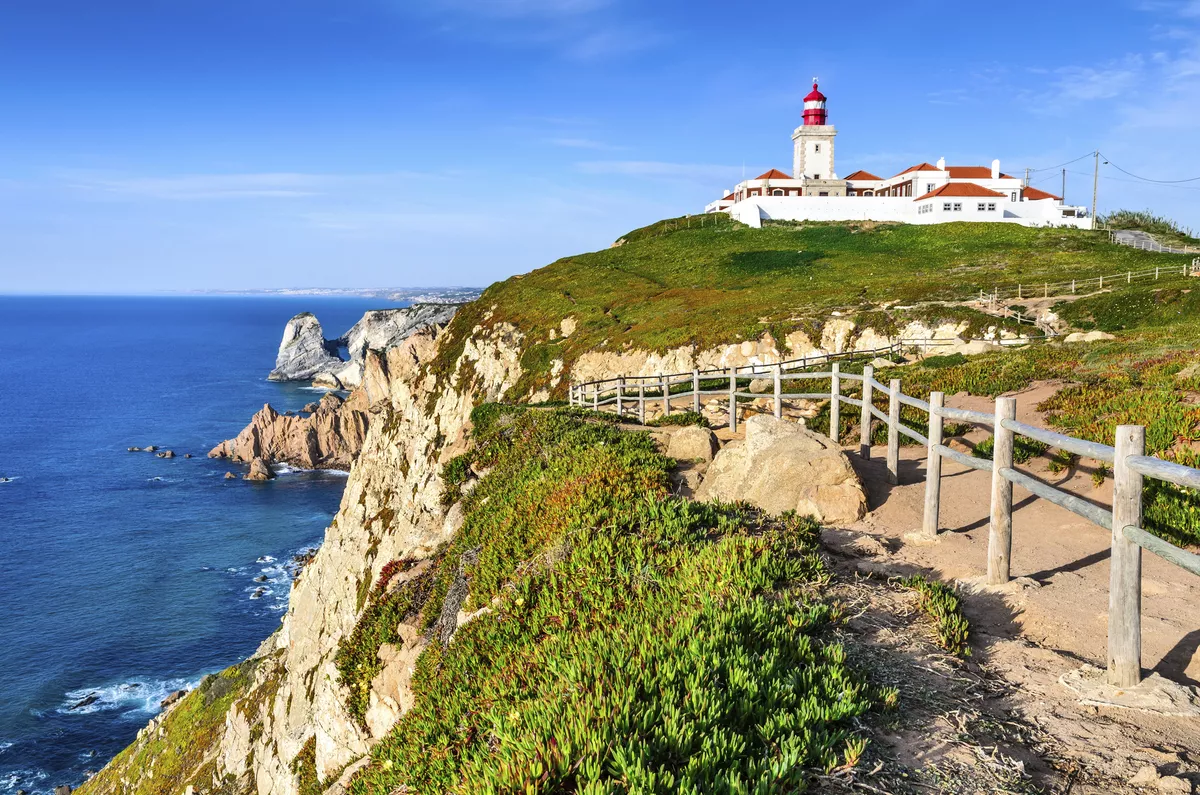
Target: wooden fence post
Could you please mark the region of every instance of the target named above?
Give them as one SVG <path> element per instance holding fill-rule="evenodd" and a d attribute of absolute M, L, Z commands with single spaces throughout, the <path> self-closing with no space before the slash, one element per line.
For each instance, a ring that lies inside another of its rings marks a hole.
<path fill-rule="evenodd" d="M 692 374 L 693 396 L 693 411 L 698 414 L 701 412 L 700 378 L 698 369 L 694 369 Z"/>
<path fill-rule="evenodd" d="M 592 395 L 593 401 L 593 411 L 599 411 L 599 383 L 593 384 L 593 391 Z"/>
<path fill-rule="evenodd" d="M 736 387 L 736 367 L 730 367 L 729 392 L 729 427 L 732 432 L 737 432 L 737 410 Z"/>
<path fill-rule="evenodd" d="M 1117 428 L 1115 446 L 1114 483 L 1110 576 L 1107 679 L 1110 685 L 1122 688 L 1134 687 L 1141 680 L 1141 548 L 1125 537 L 1123 531 L 1126 526 L 1140 527 L 1142 522 L 1142 498 L 1143 476 L 1130 468 L 1127 463 L 1128 456 L 1141 456 L 1145 454 L 1145 430 L 1143 426 L 1123 425 Z"/>
<path fill-rule="evenodd" d="M 1014 432 L 1002 426 L 1002 421 L 1015 419 L 1016 399 L 1002 397 L 996 399 L 994 419 L 994 435 L 990 525 L 988 557 L 988 584 L 995 585 L 1007 583 L 1010 577 L 1012 534 L 1012 483 L 1001 474 L 1001 469 L 1012 469 L 1014 454 Z"/>
<path fill-rule="evenodd" d="M 776 365 L 773 375 L 773 381 L 774 399 L 773 414 L 776 419 L 782 419 L 782 399 L 781 384 L 782 362 Z"/>
<path fill-rule="evenodd" d="M 899 483 L 898 471 L 899 465 L 899 451 L 900 443 L 898 427 L 900 422 L 900 379 L 891 379 L 889 391 L 889 412 L 887 466 L 889 482 L 895 485 Z"/>
<path fill-rule="evenodd" d="M 574 406 L 575 402 L 575 390 L 576 388 L 574 384 L 570 384 L 568 396 L 569 396 L 569 406 Z"/>
<path fill-rule="evenodd" d="M 1076 289 L 1076 281 L 1073 279 L 1071 282 L 1071 293 L 1075 295 Z"/>
<path fill-rule="evenodd" d="M 646 421 L 645 410 L 645 387 L 644 380 L 639 380 L 638 393 L 638 419 L 640 424 L 644 425 Z"/>
<path fill-rule="evenodd" d="M 940 412 L 944 404 L 944 392 L 931 392 L 929 401 L 930 407 L 928 430 L 928 450 L 926 468 L 926 485 L 922 536 L 930 540 L 936 539 L 939 525 L 940 499 L 941 455 L 936 449 L 942 443 L 943 431 L 943 418 Z"/>
<path fill-rule="evenodd" d="M 866 364 L 863 373 L 862 405 L 860 416 L 860 456 L 865 459 L 870 459 L 871 443 L 871 429 L 873 418 L 871 411 L 872 403 L 874 367 Z"/>
<path fill-rule="evenodd" d="M 667 377 L 661 372 L 658 375 L 663 404 L 663 417 L 670 415 L 670 403 Z"/>
<path fill-rule="evenodd" d="M 622 418 L 623 412 L 624 380 L 624 376 L 620 376 L 617 381 L 616 414 L 618 418 Z"/>
<path fill-rule="evenodd" d="M 829 437 L 834 443 L 839 443 L 840 421 L 840 364 L 835 362 L 832 366 L 831 384 L 830 421 L 830 428 Z"/>

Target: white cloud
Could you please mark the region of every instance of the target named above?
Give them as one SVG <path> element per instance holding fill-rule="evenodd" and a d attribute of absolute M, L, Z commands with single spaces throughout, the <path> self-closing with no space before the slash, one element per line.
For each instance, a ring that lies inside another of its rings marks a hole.
<path fill-rule="evenodd" d="M 185 174 L 161 176 L 144 176 L 75 171 L 61 173 L 58 178 L 70 188 L 94 197 L 122 199 L 146 199 L 170 201 L 201 201 L 255 199 L 293 199 L 320 196 L 351 185 L 400 183 L 422 175 L 406 173 L 378 174 L 318 174 L 285 172 L 204 174 Z"/>
<path fill-rule="evenodd" d="M 549 144 L 564 148 L 583 149 L 601 151 L 619 151 L 626 148 L 586 138 L 554 138 L 546 140 Z"/>
<path fill-rule="evenodd" d="M 1145 71 L 1145 60 L 1141 55 L 1131 54 L 1118 61 L 1111 62 L 1100 67 L 1084 66 L 1065 66 L 1054 71 L 1058 78 L 1051 86 L 1053 98 L 1059 102 L 1076 103 L 1110 99 L 1128 94 L 1141 82 Z"/>

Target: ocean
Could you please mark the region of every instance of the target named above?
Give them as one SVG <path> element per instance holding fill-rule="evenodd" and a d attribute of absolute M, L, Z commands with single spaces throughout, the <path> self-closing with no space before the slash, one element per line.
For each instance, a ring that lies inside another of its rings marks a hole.
<path fill-rule="evenodd" d="M 343 333 L 365 310 L 390 306 L 378 300 L 322 298 L 169 297 L 0 297 L 0 480 L 0 543 L 0 793 L 49 793 L 57 784 L 77 785 L 131 741 L 167 695 L 246 657 L 278 626 L 286 606 L 293 555 L 318 545 L 339 504 L 346 473 L 295 471 L 261 485 L 241 480 L 242 466 L 205 457 L 208 449 L 238 432 L 264 403 L 292 410 L 320 397 L 308 387 L 266 382 L 286 320 L 299 311 L 314 311 L 328 335 Z M 129 446 L 171 448 L 178 456 L 170 460 L 127 450 Z"/>

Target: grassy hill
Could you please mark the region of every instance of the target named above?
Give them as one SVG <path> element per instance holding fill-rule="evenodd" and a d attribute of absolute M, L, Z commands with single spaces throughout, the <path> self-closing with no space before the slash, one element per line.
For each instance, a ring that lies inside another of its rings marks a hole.
<path fill-rule="evenodd" d="M 527 335 L 526 369 L 531 372 L 511 397 L 517 398 L 547 381 L 551 362 L 562 357 L 567 369 L 584 352 L 606 346 L 617 349 L 625 345 L 659 351 L 690 343 L 705 347 L 774 334 L 777 340 L 796 328 L 810 328 L 836 310 L 864 313 L 886 305 L 968 299 L 982 289 L 1019 283 L 1030 285 L 1170 266 L 1178 269 L 1191 258 L 1145 252 L 1109 243 L 1107 233 L 1062 229 L 1030 229 L 1015 225 L 961 223 L 927 226 L 886 224 L 776 224 L 753 230 L 723 216 L 664 221 L 629 233 L 610 249 L 569 257 L 489 287 L 480 300 L 456 316 L 450 331 L 456 343 L 443 351 L 443 368 L 455 360 L 472 328 L 510 321 Z M 579 326 L 568 340 L 551 340 L 551 333 L 567 315 L 575 318 Z M 937 307 L 913 310 L 908 315 L 931 320 L 958 315 Z"/>

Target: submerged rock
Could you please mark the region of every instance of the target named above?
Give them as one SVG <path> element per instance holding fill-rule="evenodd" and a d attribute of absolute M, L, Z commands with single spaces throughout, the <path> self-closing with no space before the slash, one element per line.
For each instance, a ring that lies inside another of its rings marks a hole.
<path fill-rule="evenodd" d="M 75 710 L 84 708 L 93 704 L 98 700 L 98 696 L 94 693 L 90 693 L 82 699 L 70 707 L 71 710 Z"/>
<path fill-rule="evenodd" d="M 224 476 L 224 479 L 229 480 L 236 479 L 237 476 L 231 471 L 227 471 Z"/>
<path fill-rule="evenodd" d="M 294 316 L 287 322 L 277 355 L 276 366 L 268 376 L 268 380 L 277 381 L 307 380 L 322 370 L 340 367 L 343 362 L 336 356 L 337 344 L 328 342 L 324 337 L 321 324 L 312 313 L 304 312 Z"/>
<path fill-rule="evenodd" d="M 141 452 L 143 448 L 136 446 L 132 446 L 127 448 L 127 451 L 132 452 Z"/>
<path fill-rule="evenodd" d="M 174 458 L 176 454 L 171 450 L 165 450 L 157 453 L 157 457 L 165 459 L 170 459 Z"/>

